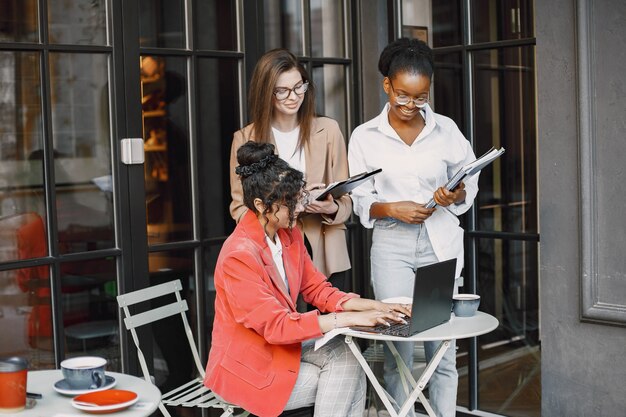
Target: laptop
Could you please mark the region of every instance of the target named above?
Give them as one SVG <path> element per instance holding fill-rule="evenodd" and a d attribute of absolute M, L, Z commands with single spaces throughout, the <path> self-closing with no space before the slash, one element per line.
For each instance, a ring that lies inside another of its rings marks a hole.
<path fill-rule="evenodd" d="M 416 268 L 412 308 L 412 317 L 406 317 L 407 324 L 392 322 L 390 327 L 382 324 L 373 327 L 363 326 L 352 326 L 351 329 L 365 332 L 407 337 L 439 325 L 449 321 L 451 314 L 453 295 L 455 282 L 456 258 Z"/>

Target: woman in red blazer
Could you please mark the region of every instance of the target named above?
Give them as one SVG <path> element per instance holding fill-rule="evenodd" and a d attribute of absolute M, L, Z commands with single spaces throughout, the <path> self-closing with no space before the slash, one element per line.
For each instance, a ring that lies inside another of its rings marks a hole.
<path fill-rule="evenodd" d="M 357 294 L 345 293 L 331 286 L 324 275 L 315 268 L 306 250 L 301 232 L 294 226 L 298 214 L 303 211 L 303 199 L 308 197 L 302 173 L 275 156 L 273 144 L 249 142 L 239 148 L 237 173 L 242 179 L 244 204 L 249 208 L 223 246 L 218 259 L 214 276 L 216 292 L 215 313 L 211 347 L 204 384 L 226 400 L 260 417 L 275 417 L 285 410 L 315 405 L 315 415 L 327 417 L 363 416 L 365 396 L 365 378 L 359 364 L 345 344 L 337 338 L 314 352 L 312 340 L 333 328 L 357 325 L 373 325 L 403 320 L 402 316 L 411 314 L 406 306 L 359 298 Z M 320 309 L 304 313 L 296 312 L 296 299 L 300 293 L 307 302 Z"/>

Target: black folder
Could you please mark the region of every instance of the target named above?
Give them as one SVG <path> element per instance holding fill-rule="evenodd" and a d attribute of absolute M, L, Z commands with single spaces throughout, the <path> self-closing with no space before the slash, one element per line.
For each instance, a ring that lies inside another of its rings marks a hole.
<path fill-rule="evenodd" d="M 345 180 L 329 184 L 316 199 L 317 200 L 321 201 L 327 198 L 328 194 L 331 194 L 335 200 L 336 199 L 349 192 L 382 171 L 382 167 L 370 172 L 365 172 L 351 177 Z"/>

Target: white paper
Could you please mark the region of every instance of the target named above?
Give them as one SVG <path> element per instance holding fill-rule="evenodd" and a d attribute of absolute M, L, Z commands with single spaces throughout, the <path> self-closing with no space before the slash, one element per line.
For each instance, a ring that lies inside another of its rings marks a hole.
<path fill-rule="evenodd" d="M 341 327 L 343 328 L 337 328 L 330 331 L 326 333 L 315 341 L 315 345 L 314 350 L 316 350 L 323 346 L 329 341 L 337 335 L 345 333 L 350 330 L 350 329 L 346 327 Z"/>

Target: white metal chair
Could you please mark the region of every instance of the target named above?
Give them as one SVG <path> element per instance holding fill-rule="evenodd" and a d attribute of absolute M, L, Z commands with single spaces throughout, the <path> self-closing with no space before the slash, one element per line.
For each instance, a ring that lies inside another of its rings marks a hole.
<path fill-rule="evenodd" d="M 171 417 L 165 406 L 175 406 L 209 408 L 218 408 L 223 410 L 221 417 L 234 416 L 235 405 L 227 403 L 203 385 L 205 372 L 202 366 L 192 332 L 185 314 L 188 309 L 187 302 L 181 296 L 182 285 L 180 280 L 172 281 L 118 296 L 117 301 L 125 316 L 124 321 L 125 326 L 131 333 L 136 347 L 141 368 L 146 381 L 152 382 L 144 355 L 140 347 L 136 329 L 141 326 L 145 325 L 179 314 L 182 320 L 184 328 L 199 376 L 185 384 L 163 395 L 159 407 L 164 417 Z M 162 296 L 176 296 L 176 301 L 169 304 L 144 311 L 135 314 L 131 314 L 129 307 L 139 303 L 146 302 Z M 244 411 L 239 417 L 249 416 L 249 413 Z M 174 343 L 180 343 L 177 339 Z"/>

